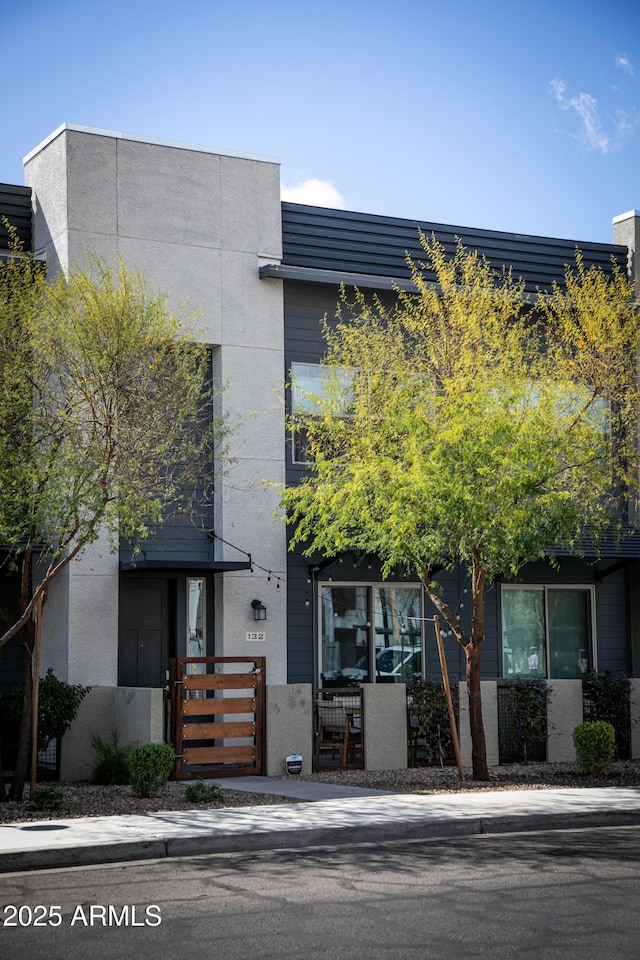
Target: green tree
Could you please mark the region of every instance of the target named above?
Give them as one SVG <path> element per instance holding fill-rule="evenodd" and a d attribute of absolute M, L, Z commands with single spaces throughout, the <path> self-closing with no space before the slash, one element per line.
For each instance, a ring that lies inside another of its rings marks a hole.
<path fill-rule="evenodd" d="M 281 504 L 293 531 L 291 547 L 303 542 L 307 554 L 318 551 L 332 556 L 350 548 L 379 556 L 385 577 L 394 568 L 418 574 L 427 594 L 465 651 L 474 778 L 488 779 L 480 690 L 485 588 L 499 575 L 514 578 L 525 563 L 552 557 L 555 543 L 580 555 L 585 529 L 595 541 L 614 511 L 613 496 L 627 480 L 630 452 L 623 440 L 638 395 L 633 364 L 638 344 L 638 319 L 627 278 L 617 271 L 611 279 L 584 266 L 580 256 L 563 289 L 528 299 L 523 284 L 507 271 L 496 273 L 485 259 L 459 245 L 450 258 L 438 242 L 422 237 L 426 264 L 409 263 L 417 293 L 398 292 L 392 309 L 358 291 L 351 303 L 343 289 L 335 324 L 325 318 L 326 378 L 322 394 L 308 398 L 310 414 L 297 416 L 290 426 L 305 429 L 313 462 L 300 485 L 283 490 Z M 467 566 L 472 596 L 471 630 L 468 635 L 440 592 L 436 573 L 459 563 Z"/>
<path fill-rule="evenodd" d="M 110 536 L 114 548 L 121 536 L 137 544 L 174 511 L 195 509 L 196 501 L 209 502 L 214 443 L 219 457 L 224 455 L 225 424 L 214 417 L 210 362 L 206 346 L 198 342 L 196 320 L 170 313 L 165 296 L 149 292 L 141 275 L 127 269 L 121 261 L 113 268 L 97 257 L 90 257 L 88 268 L 49 281 L 37 260 L 19 252 L 0 265 L 0 538 L 5 566 L 19 571 L 21 584 L 18 615 L 5 621 L 0 647 L 19 634 L 23 652 L 23 708 L 19 758 L 11 793 L 16 799 L 22 796 L 31 732 L 32 662 L 36 632 L 34 620 L 55 577 L 98 536 Z"/>

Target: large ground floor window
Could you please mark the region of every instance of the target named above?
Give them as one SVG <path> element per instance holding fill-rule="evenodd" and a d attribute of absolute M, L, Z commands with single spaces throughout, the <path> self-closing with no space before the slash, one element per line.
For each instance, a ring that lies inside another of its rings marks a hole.
<path fill-rule="evenodd" d="M 592 587 L 516 586 L 502 585 L 502 598 L 503 676 L 546 677 L 552 679 L 574 679 L 582 677 L 594 664 L 593 648 L 594 644 L 594 591 Z"/>
<path fill-rule="evenodd" d="M 409 682 L 415 673 L 422 671 L 422 591 L 420 586 L 364 585 L 331 584 L 320 586 L 320 672 L 323 686 L 349 686 L 367 682 Z"/>

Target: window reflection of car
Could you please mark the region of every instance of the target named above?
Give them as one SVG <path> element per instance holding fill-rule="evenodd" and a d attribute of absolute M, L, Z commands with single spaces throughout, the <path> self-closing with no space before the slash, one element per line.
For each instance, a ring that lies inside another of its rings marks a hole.
<path fill-rule="evenodd" d="M 378 652 L 376 656 L 376 678 L 392 682 L 396 680 L 403 682 L 407 682 L 411 680 L 414 674 L 421 671 L 421 648 L 415 647 L 391 646 Z M 366 655 L 356 662 L 355 667 L 344 667 L 341 672 L 342 676 L 351 680 L 362 681 L 368 679 L 369 667 Z"/>

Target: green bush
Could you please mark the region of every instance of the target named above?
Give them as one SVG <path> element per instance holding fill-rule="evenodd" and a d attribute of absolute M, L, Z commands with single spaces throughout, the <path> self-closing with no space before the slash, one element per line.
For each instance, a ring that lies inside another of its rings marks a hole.
<path fill-rule="evenodd" d="M 30 798 L 29 803 L 30 808 L 34 810 L 41 811 L 54 812 L 62 810 L 65 806 L 65 802 L 63 793 L 60 787 L 52 785 L 38 787 L 33 793 Z"/>
<path fill-rule="evenodd" d="M 129 758 L 130 748 L 119 745 L 118 731 L 114 730 L 109 739 L 105 741 L 97 733 L 92 733 L 91 742 L 94 755 L 94 763 L 91 775 L 91 782 L 100 785 L 124 785 L 129 783 Z"/>
<path fill-rule="evenodd" d="M 612 771 L 615 747 L 615 730 L 610 723 L 603 721 L 584 722 L 574 729 L 573 737 L 579 771 L 592 776 L 605 776 Z"/>
<path fill-rule="evenodd" d="M 547 740 L 547 725 L 548 705 L 550 701 L 549 688 L 545 680 L 541 678 L 518 677 L 508 684 L 504 701 L 504 712 L 511 721 L 513 732 L 513 741 L 522 762 L 527 763 L 532 750 L 540 743 Z"/>
<path fill-rule="evenodd" d="M 222 802 L 224 798 L 223 791 L 219 784 L 215 783 L 209 785 L 205 784 L 203 780 L 199 780 L 194 783 L 187 786 L 185 790 L 185 799 L 192 803 L 201 804 L 217 802 Z"/>
<path fill-rule="evenodd" d="M 129 752 L 129 769 L 130 781 L 134 794 L 140 797 L 149 797 L 155 795 L 158 791 L 168 780 L 172 772 L 175 760 L 174 750 L 165 742 L 158 742 L 134 745 Z"/>
<path fill-rule="evenodd" d="M 409 700 L 409 717 L 412 731 L 418 735 L 428 764 L 438 762 L 442 765 L 452 752 L 452 742 L 446 692 L 442 680 L 428 677 L 424 679 L 417 677 L 406 687 Z M 455 716 L 458 717 L 458 688 L 455 683 L 451 688 Z"/>
<path fill-rule="evenodd" d="M 45 676 L 41 677 L 39 683 L 38 710 L 38 750 L 46 750 L 53 739 L 59 739 L 68 731 L 76 716 L 80 705 L 91 689 L 78 684 L 74 685 L 58 679 L 50 667 Z M 12 719 L 18 731 L 22 712 L 22 686 L 13 692 Z"/>
<path fill-rule="evenodd" d="M 616 738 L 616 759 L 627 759 L 630 755 L 631 728 L 630 705 L 631 683 L 627 675 L 611 676 L 607 674 L 599 674 L 590 669 L 583 678 L 583 720 L 588 721 L 606 721 L 614 727 Z"/>

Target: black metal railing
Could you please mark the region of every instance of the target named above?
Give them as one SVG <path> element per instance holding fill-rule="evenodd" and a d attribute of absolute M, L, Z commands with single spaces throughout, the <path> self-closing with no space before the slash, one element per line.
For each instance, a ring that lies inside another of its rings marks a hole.
<path fill-rule="evenodd" d="M 13 775 L 18 751 L 19 723 L 14 711 L 13 704 L 10 698 L 0 699 L 0 753 L 2 761 L 2 774 L 5 780 L 10 780 Z M 46 749 L 38 751 L 37 760 L 37 778 L 45 780 L 60 780 L 61 742 L 55 737 L 49 743 Z"/>
<path fill-rule="evenodd" d="M 526 752 L 521 732 L 518 728 L 517 720 L 510 709 L 510 699 L 513 695 L 513 685 L 508 683 L 497 683 L 498 722 L 499 758 L 499 764 L 527 762 L 545 762 L 547 758 L 547 736 L 546 725 L 541 737 L 526 741 Z"/>
<path fill-rule="evenodd" d="M 364 767 L 364 725 L 361 688 L 329 689 L 315 689 L 313 693 L 314 715 L 314 744 L 313 767 L 314 771 L 334 769 L 356 769 Z"/>

